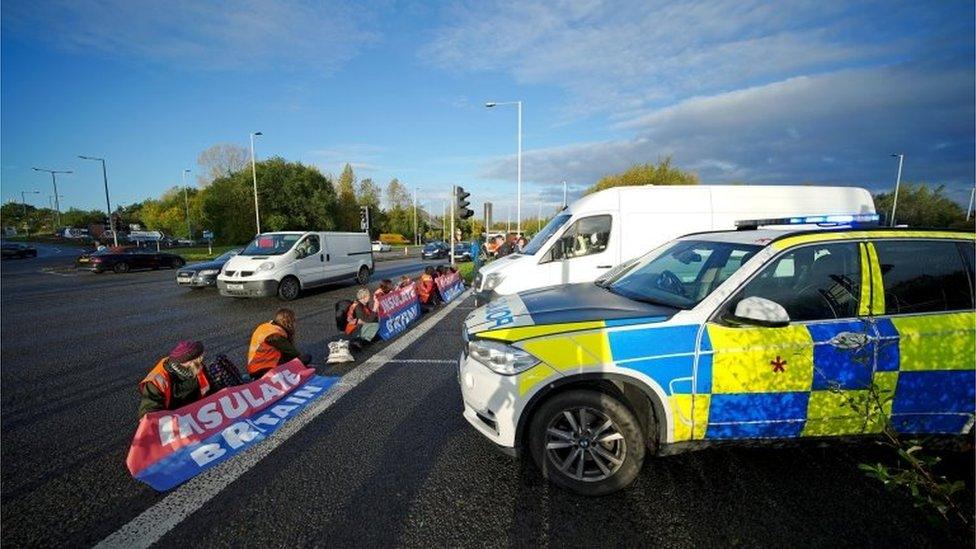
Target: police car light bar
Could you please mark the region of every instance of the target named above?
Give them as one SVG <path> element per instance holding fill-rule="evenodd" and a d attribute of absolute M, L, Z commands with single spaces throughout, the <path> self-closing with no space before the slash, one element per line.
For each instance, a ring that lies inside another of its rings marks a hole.
<path fill-rule="evenodd" d="M 834 214 L 830 215 L 817 215 L 751 220 L 744 220 L 736 221 L 735 225 L 738 230 L 756 229 L 761 226 L 780 225 L 807 225 L 814 224 L 823 226 L 846 225 L 866 225 L 877 224 L 881 218 L 878 214 Z"/>

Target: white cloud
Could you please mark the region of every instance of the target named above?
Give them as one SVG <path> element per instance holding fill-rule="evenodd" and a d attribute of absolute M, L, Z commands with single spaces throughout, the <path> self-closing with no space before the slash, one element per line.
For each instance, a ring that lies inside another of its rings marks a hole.
<path fill-rule="evenodd" d="M 271 67 L 307 70 L 322 73 L 333 71 L 378 37 L 370 27 L 373 18 L 371 6 L 361 4 L 347 5 L 332 1 L 276 0 L 211 1 L 175 0 L 157 2 L 130 0 L 48 0 L 37 2 L 4 2 L 3 7 L 3 31 L 46 41 L 68 52 L 99 53 L 107 56 L 136 59 L 200 69 L 262 69 Z"/>
<path fill-rule="evenodd" d="M 796 77 L 770 84 L 715 95 L 691 98 L 618 125 L 637 134 L 631 139 L 574 144 L 523 153 L 523 178 L 554 189 L 562 179 L 589 184 L 605 174 L 622 170 L 637 162 L 655 161 L 671 154 L 678 165 L 697 171 L 703 181 L 720 183 L 738 180 L 760 183 L 796 183 L 804 181 L 861 185 L 886 189 L 895 171 L 889 153 L 906 153 L 905 179 L 950 184 L 957 199 L 968 192 L 974 170 L 974 69 L 918 66 L 847 70 L 813 76 Z M 493 179 L 510 179 L 513 159 L 507 156 L 487 164 L 480 175 Z"/>

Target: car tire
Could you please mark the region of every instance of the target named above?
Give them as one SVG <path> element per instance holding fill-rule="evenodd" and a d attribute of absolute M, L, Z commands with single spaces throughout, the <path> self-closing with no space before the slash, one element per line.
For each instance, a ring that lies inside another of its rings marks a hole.
<path fill-rule="evenodd" d="M 365 285 L 369 283 L 370 276 L 370 272 L 368 266 L 361 266 L 357 274 L 356 279 L 357 283 L 361 285 Z"/>
<path fill-rule="evenodd" d="M 130 268 L 128 264 L 124 262 L 120 262 L 113 266 L 113 272 L 120 274 L 128 272 Z"/>
<path fill-rule="evenodd" d="M 282 300 L 287 301 L 291 301 L 297 298 L 300 293 L 301 289 L 299 280 L 293 276 L 287 276 L 279 283 L 278 292 L 278 297 Z"/>
<path fill-rule="evenodd" d="M 531 418 L 528 446 L 530 452 L 545 477 L 556 485 L 585 496 L 601 496 L 626 488 L 635 480 L 642 467 L 646 449 L 644 435 L 638 420 L 628 407 L 612 396 L 592 390 L 572 390 L 557 395 L 544 402 Z"/>

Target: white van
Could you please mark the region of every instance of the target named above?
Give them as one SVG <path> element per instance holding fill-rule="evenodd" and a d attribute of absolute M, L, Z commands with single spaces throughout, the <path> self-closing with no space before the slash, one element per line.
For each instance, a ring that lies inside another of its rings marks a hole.
<path fill-rule="evenodd" d="M 526 246 L 522 253 L 510 255 L 482 267 L 474 283 L 477 304 L 481 305 L 498 296 L 554 285 L 594 281 L 614 266 L 644 253 L 679 236 L 695 232 L 734 229 L 736 220 L 777 218 L 834 213 L 858 214 L 875 212 L 872 196 L 866 189 L 854 187 L 735 185 L 696 185 L 692 186 L 647 186 L 610 188 L 581 198 L 556 215 Z"/>
<path fill-rule="evenodd" d="M 366 233 L 314 232 L 301 231 L 283 231 L 259 234 L 239 255 L 233 257 L 225 264 L 217 278 L 217 285 L 221 295 L 236 297 L 263 297 L 277 295 L 284 300 L 294 300 L 303 289 L 341 280 L 355 278 L 359 284 L 367 284 L 374 268 L 370 239 Z"/>

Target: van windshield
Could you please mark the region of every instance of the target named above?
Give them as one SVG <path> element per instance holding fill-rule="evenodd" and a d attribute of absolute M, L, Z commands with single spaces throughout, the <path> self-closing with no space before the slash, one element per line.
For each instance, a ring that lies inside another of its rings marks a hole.
<path fill-rule="evenodd" d="M 258 236 L 239 254 L 246 256 L 280 255 L 289 251 L 292 247 L 302 236 L 301 234 L 263 234 Z"/>
<path fill-rule="evenodd" d="M 521 253 L 525 255 L 535 255 L 548 239 L 560 229 L 573 215 L 569 213 L 561 213 L 549 221 L 527 244 Z"/>

